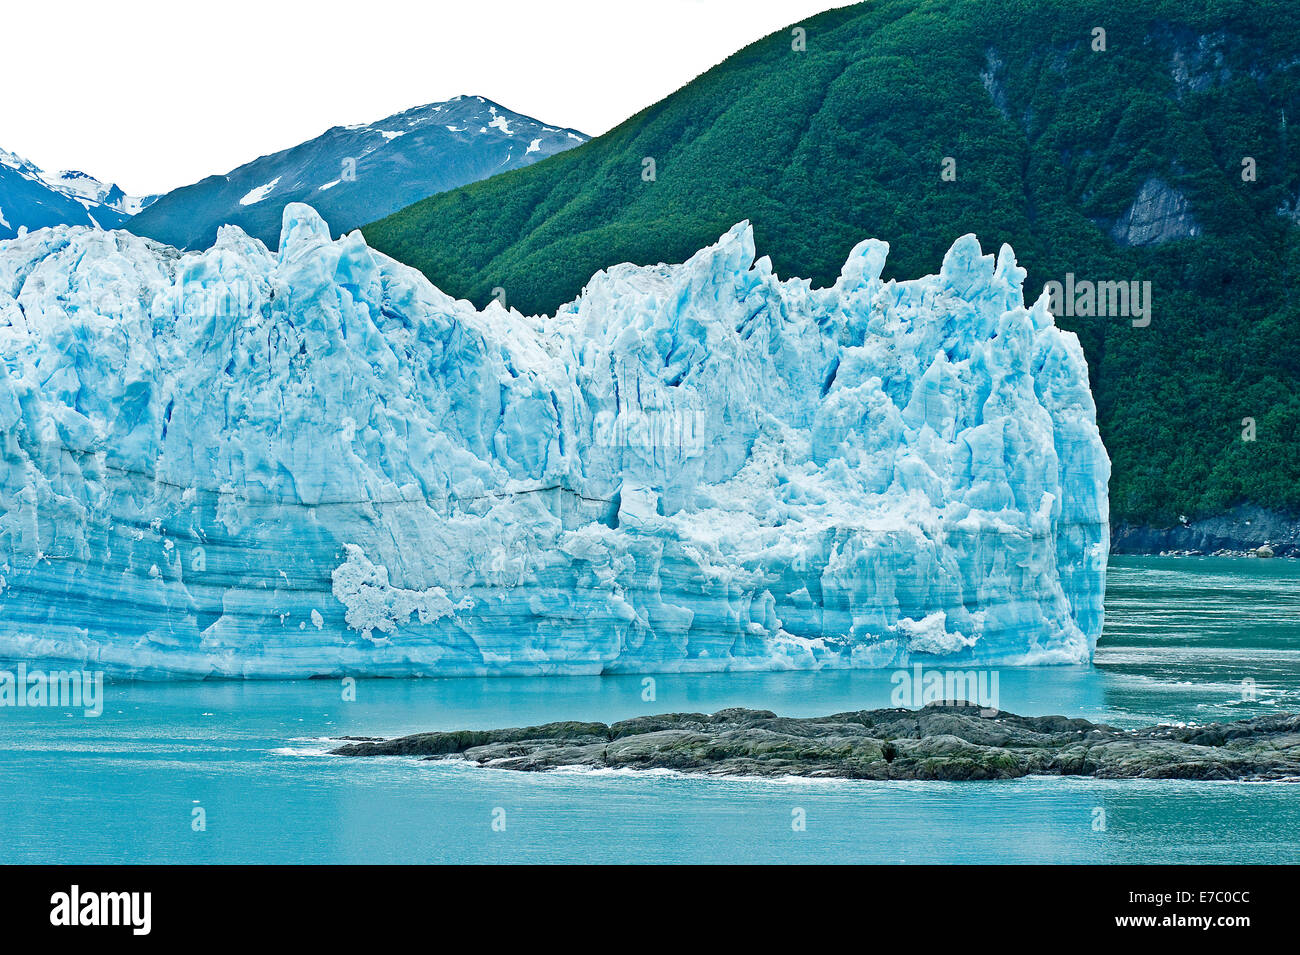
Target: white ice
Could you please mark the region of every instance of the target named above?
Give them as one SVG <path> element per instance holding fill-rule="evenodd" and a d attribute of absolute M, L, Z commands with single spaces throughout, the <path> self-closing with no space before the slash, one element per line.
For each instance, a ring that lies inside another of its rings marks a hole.
<path fill-rule="evenodd" d="M 208 252 L 187 254 L 123 233 L 60 226 L 0 244 L 0 658 L 76 664 L 144 677 L 477 674 L 1058 663 L 1087 661 L 1101 628 L 1109 471 L 1078 340 L 1055 327 L 1044 296 L 1027 309 L 1011 249 L 984 256 L 973 235 L 957 239 L 936 275 L 905 282 L 880 280 L 888 246 L 870 239 L 855 247 L 833 287 L 777 278 L 743 222 L 683 265 L 616 266 L 593 277 L 580 297 L 550 318 L 452 300 L 413 270 L 369 249 L 358 232 L 336 241 L 309 206 L 288 205 L 278 254 L 228 226 Z"/>

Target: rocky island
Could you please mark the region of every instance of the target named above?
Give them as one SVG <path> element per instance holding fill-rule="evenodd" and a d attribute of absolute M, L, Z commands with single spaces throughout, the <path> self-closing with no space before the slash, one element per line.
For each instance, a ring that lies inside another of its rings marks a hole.
<path fill-rule="evenodd" d="M 764 777 L 796 776 L 878 780 L 994 780 L 1036 775 L 1079 776 L 1120 779 L 1300 780 L 1300 716 L 1287 714 L 1196 726 L 1157 725 L 1131 731 L 1062 716 L 1029 717 L 962 704 L 933 704 L 921 709 L 877 709 L 808 718 L 786 718 L 765 710 L 730 708 L 713 714 L 677 713 L 638 717 L 611 724 L 567 721 L 523 728 L 424 733 L 386 740 L 353 738 L 331 752 L 342 757 L 407 756 L 431 760 L 462 759 L 484 767 L 521 771 L 548 771 L 563 767 L 671 770 L 694 774 Z"/>

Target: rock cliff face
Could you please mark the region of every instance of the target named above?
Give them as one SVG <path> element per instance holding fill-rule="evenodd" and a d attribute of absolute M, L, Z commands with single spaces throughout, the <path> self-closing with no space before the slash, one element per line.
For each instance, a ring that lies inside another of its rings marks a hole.
<path fill-rule="evenodd" d="M 1073 662 L 1088 659 L 1100 630 L 1107 549 L 1107 457 L 1097 433 L 1084 360 L 1075 337 L 1054 327 L 1045 298 L 1026 309 L 1011 249 L 984 256 L 971 235 L 956 241 L 937 275 L 901 284 L 880 280 L 887 245 L 861 242 L 831 288 L 776 277 L 743 223 L 683 265 L 610 268 L 554 317 L 529 318 L 494 304 L 482 313 L 441 293 L 414 271 L 369 250 L 357 232 L 336 242 L 310 207 L 288 206 L 278 254 L 232 227 L 206 253 L 187 254 L 126 234 L 61 227 L 0 244 L 0 658 L 76 663 L 141 677 L 474 674 L 891 665 L 912 661 Z"/>
<path fill-rule="evenodd" d="M 1122 524 L 1115 528 L 1113 546 L 1114 553 L 1157 554 L 1168 552 L 1185 552 L 1206 555 L 1222 552 L 1247 553 L 1266 547 L 1279 557 L 1300 557 L 1300 522 L 1295 517 L 1258 507 L 1242 507 L 1226 514 L 1181 523 L 1167 528 Z"/>
<path fill-rule="evenodd" d="M 1187 197 L 1158 178 L 1152 177 L 1143 183 L 1134 201 L 1110 230 L 1117 243 L 1128 246 L 1144 246 L 1199 236 L 1201 231 L 1191 211 Z"/>

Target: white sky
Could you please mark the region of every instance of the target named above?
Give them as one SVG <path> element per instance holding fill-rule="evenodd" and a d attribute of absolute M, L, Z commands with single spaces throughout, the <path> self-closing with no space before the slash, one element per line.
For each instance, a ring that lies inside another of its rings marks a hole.
<path fill-rule="evenodd" d="M 170 190 L 316 136 L 331 126 L 373 121 L 407 108 L 464 93 L 488 97 L 517 112 L 596 135 L 665 96 L 753 40 L 846 0 L 287 0 L 186 0 L 61 0 L 57 3 L 6 3 L 0 9 L 5 61 L 0 87 L 0 146 L 50 170 L 75 167 L 137 195 Z"/>

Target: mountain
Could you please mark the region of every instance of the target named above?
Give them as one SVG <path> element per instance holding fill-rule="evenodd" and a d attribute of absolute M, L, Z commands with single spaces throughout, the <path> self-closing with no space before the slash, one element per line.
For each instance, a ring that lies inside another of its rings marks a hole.
<path fill-rule="evenodd" d="M 208 251 L 184 253 L 126 233 L 62 227 L 0 244 L 0 660 L 72 664 L 137 676 L 483 675 L 1075 663 L 1088 660 L 1101 628 L 1107 536 L 1106 462 L 1078 339 L 1056 327 L 1044 301 L 1026 309 L 1012 249 L 985 255 L 972 235 L 957 238 L 934 276 L 901 283 L 880 280 L 889 246 L 867 239 L 852 248 L 833 287 L 811 292 L 805 279 L 776 277 L 744 222 L 678 266 L 617 266 L 592 278 L 582 296 L 543 321 L 491 303 L 483 312 L 436 289 L 417 271 L 370 250 L 358 232 L 339 240 L 307 205 L 286 206 L 278 254 L 230 227 Z"/>
<path fill-rule="evenodd" d="M 778 272 L 832 283 L 847 250 L 864 234 L 893 244 L 888 276 L 913 277 L 932 272 L 955 237 L 974 232 L 987 247 L 1009 241 L 1029 273 L 1029 287 L 1109 282 L 1150 283 L 1149 315 L 1089 316 L 1087 305 L 1063 310 L 1057 322 L 1079 334 L 1087 356 L 1103 436 L 1114 463 L 1110 502 L 1118 523 L 1174 524 L 1251 505 L 1300 515 L 1300 298 L 1289 292 L 1300 284 L 1300 147 L 1300 33 L 1277 25 L 1300 22 L 1297 0 L 1201 3 L 1190 0 L 882 0 L 827 12 L 784 30 L 743 49 L 687 86 L 582 147 L 535 165 L 423 201 L 363 229 L 373 247 L 417 267 L 448 293 L 484 303 L 497 287 L 523 312 L 547 312 L 575 295 L 594 271 L 617 262 L 679 261 L 736 221 L 748 218 Z"/>
<path fill-rule="evenodd" d="M 301 200 L 320 210 L 341 234 L 427 196 L 532 163 L 586 141 L 587 137 L 573 130 L 548 126 L 479 96 L 460 96 L 449 101 L 417 107 L 374 123 L 334 128 L 303 144 L 253 160 L 223 176 L 214 176 L 168 193 L 130 223 L 129 230 L 183 249 L 210 247 L 221 224 L 234 224 L 271 246 L 277 240 L 284 205 Z"/>
<path fill-rule="evenodd" d="M 139 198 L 127 196 L 117 185 L 105 184 L 83 172 L 70 170 L 50 174 L 17 155 L 0 150 L 0 239 L 13 238 L 21 227 L 31 230 L 57 225 L 81 225 L 111 229 L 120 227 L 131 217 L 150 204 L 155 197 Z"/>

